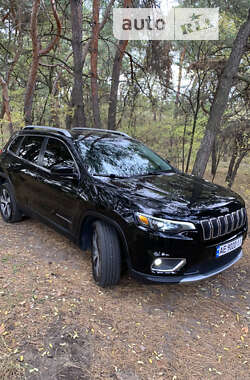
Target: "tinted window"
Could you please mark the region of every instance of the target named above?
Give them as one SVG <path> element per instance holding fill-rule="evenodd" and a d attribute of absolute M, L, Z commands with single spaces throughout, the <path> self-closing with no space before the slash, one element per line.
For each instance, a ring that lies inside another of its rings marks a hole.
<path fill-rule="evenodd" d="M 23 141 L 19 152 L 19 156 L 34 163 L 38 163 L 39 155 L 43 139 L 42 137 L 34 136 L 26 136 Z"/>
<path fill-rule="evenodd" d="M 136 175 L 144 175 L 161 171 L 171 171 L 173 170 L 168 163 L 155 153 L 144 145 L 134 140 L 119 136 L 119 137 L 109 136 L 111 135 L 95 136 L 92 135 L 83 137 L 82 140 L 78 140 L 78 145 L 80 149 L 80 153 L 90 173 L 94 175 L 108 175 L 112 174 L 117 176 L 128 177 Z"/>
<path fill-rule="evenodd" d="M 43 166 L 49 169 L 54 165 L 58 164 L 62 164 L 62 163 L 68 166 L 74 166 L 74 161 L 67 147 L 61 142 L 59 140 L 50 138 L 47 145 L 44 155 L 42 166 Z"/>
<path fill-rule="evenodd" d="M 15 138 L 13 142 L 10 144 L 9 149 L 11 152 L 16 153 L 17 153 L 18 149 L 22 139 L 24 138 L 22 136 L 18 136 L 20 137 Z"/>

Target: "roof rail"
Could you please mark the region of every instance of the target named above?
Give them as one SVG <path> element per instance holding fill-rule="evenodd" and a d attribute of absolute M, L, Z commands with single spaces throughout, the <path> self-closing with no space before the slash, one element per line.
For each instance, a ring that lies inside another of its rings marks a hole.
<path fill-rule="evenodd" d="M 56 132 L 63 135 L 67 137 L 72 137 L 71 133 L 67 130 L 59 128 L 50 127 L 46 126 L 36 126 L 30 125 L 25 127 L 24 126 L 23 130 L 42 130 L 50 132 Z"/>
<path fill-rule="evenodd" d="M 90 128 L 83 128 L 78 127 L 70 129 L 73 131 L 87 130 L 85 131 L 98 131 L 111 133 L 120 135 L 128 137 L 130 137 L 129 135 L 123 132 L 110 130 L 106 129 Z"/>

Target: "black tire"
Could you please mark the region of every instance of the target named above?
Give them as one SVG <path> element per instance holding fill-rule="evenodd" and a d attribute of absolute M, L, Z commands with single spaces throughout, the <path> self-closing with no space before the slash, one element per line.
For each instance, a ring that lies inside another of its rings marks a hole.
<path fill-rule="evenodd" d="M 91 250 L 92 256 L 92 264 L 93 276 L 97 284 L 102 287 L 107 287 L 112 286 L 118 284 L 120 279 L 121 269 L 121 251 L 119 239 L 116 230 L 110 225 L 104 222 L 100 221 L 96 221 L 93 225 L 92 242 Z"/>
<path fill-rule="evenodd" d="M 10 184 L 8 183 L 3 183 L 0 187 L 0 209 L 1 215 L 4 221 L 8 223 L 12 223 L 20 221 L 22 219 L 22 215 L 18 209 L 16 202 L 15 197 Z"/>

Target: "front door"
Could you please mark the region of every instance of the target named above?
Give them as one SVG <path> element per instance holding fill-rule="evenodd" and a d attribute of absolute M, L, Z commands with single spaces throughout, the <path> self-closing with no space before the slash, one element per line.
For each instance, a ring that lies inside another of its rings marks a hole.
<path fill-rule="evenodd" d="M 74 221 L 78 214 L 80 205 L 80 200 L 78 194 L 79 178 L 69 178 L 52 174 L 50 169 L 55 165 L 62 164 L 65 166 L 74 167 L 77 173 L 78 168 L 71 153 L 66 145 L 60 140 L 56 138 L 48 138 L 47 144 L 44 150 L 44 153 L 41 161 L 41 165 L 43 169 L 43 175 L 41 187 L 42 189 L 42 193 L 39 201 L 45 217 L 55 225 L 66 232 L 72 232 Z"/>

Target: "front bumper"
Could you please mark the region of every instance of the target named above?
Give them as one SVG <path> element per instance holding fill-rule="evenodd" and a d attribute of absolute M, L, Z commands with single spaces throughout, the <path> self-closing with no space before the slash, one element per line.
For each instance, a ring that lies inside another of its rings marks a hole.
<path fill-rule="evenodd" d="M 243 255 L 242 249 L 239 249 L 231 256 L 230 260 L 224 261 L 219 262 L 219 259 L 216 266 L 208 268 L 207 271 L 195 273 L 191 273 L 185 272 L 185 274 L 179 275 L 170 275 L 160 276 L 143 273 L 135 270 L 131 268 L 131 275 L 137 279 L 142 280 L 145 282 L 156 283 L 188 283 L 203 280 L 218 274 L 229 268 L 237 262 Z M 197 267 L 197 271 L 199 270 Z"/>

